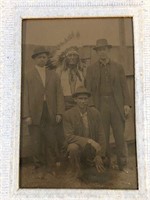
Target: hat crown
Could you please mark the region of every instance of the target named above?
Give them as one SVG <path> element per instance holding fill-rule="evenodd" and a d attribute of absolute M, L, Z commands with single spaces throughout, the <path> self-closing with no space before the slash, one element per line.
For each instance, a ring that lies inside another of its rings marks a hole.
<path fill-rule="evenodd" d="M 36 47 L 34 50 L 34 53 L 44 52 L 47 51 L 45 47 L 41 46 L 40 47 Z"/>
<path fill-rule="evenodd" d="M 45 53 L 49 54 L 49 51 L 43 46 L 39 46 L 34 49 L 32 57 L 33 57 L 39 54 Z"/>
<path fill-rule="evenodd" d="M 75 92 L 78 93 L 83 93 L 88 92 L 86 88 L 82 86 L 80 87 L 78 87 Z"/>
<path fill-rule="evenodd" d="M 92 49 L 96 50 L 102 47 L 106 47 L 106 45 L 109 49 L 110 48 L 113 46 L 109 44 L 108 43 L 106 39 L 98 39 L 96 42 L 96 46 Z"/>
<path fill-rule="evenodd" d="M 90 92 L 83 86 L 81 86 L 77 88 L 73 95 L 73 97 L 75 97 L 81 94 L 85 94 L 89 96 L 91 96 Z"/>
<path fill-rule="evenodd" d="M 106 39 L 98 39 L 96 43 L 97 48 L 98 47 L 103 46 L 108 46 L 108 43 Z"/>

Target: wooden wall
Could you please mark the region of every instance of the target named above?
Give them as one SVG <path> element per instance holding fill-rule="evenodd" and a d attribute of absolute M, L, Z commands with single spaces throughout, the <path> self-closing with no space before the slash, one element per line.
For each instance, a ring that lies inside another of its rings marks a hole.
<path fill-rule="evenodd" d="M 130 141 L 135 141 L 135 125 L 134 118 L 135 112 L 134 108 L 135 104 L 134 99 L 134 51 L 133 46 L 113 46 L 111 52 L 111 58 L 116 61 L 120 63 L 121 63 L 124 68 L 126 76 L 130 94 L 132 102 L 132 108 L 130 116 L 127 120 L 126 122 L 125 137 L 127 141 L 132 142 Z M 37 45 L 23 45 L 22 60 L 22 73 L 23 73 L 29 70 L 29 68 L 33 66 L 33 61 L 31 57 L 33 50 L 36 46 Z M 30 139 L 30 135 L 28 134 L 28 130 L 25 126 L 22 130 L 21 137 L 21 156 L 24 157 L 31 155 L 32 151 L 32 142 Z M 80 48 L 80 58 L 87 62 L 87 66 L 93 63 L 97 60 L 97 56 L 95 51 L 93 50 L 93 46 L 88 46 L 88 45 Z M 50 51 L 50 52 L 55 48 L 53 47 L 47 46 L 47 47 Z M 112 135 L 111 136 L 111 143 L 113 143 L 114 139 Z"/>

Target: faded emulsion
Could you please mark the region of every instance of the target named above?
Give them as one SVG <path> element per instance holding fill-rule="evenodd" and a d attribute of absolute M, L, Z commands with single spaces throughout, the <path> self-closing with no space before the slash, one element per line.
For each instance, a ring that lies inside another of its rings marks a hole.
<path fill-rule="evenodd" d="M 22 80 L 21 103 L 20 153 L 20 161 L 19 184 L 19 188 L 50 188 L 103 189 L 138 189 L 138 182 L 135 121 L 134 58 L 134 48 L 133 21 L 131 17 L 101 17 L 97 18 L 25 19 L 22 22 Z"/>

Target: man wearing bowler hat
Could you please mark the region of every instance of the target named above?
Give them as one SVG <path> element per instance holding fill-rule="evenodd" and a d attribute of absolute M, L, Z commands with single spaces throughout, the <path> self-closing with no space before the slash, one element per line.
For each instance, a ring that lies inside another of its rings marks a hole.
<path fill-rule="evenodd" d="M 87 71 L 86 80 L 86 84 L 87 88 L 91 93 L 92 96 L 91 101 L 91 105 L 94 105 L 101 113 L 106 139 L 106 154 L 110 163 L 110 147 L 109 143 L 110 129 L 110 125 L 112 128 L 116 146 L 117 160 L 118 166 L 120 170 L 124 170 L 127 164 L 127 160 L 126 145 L 124 137 L 125 121 L 130 111 L 130 98 L 125 75 L 123 67 L 119 64 L 115 62 L 110 59 L 110 50 L 112 46 L 108 44 L 107 39 L 98 39 L 96 45 L 94 48 L 98 56 L 98 61 L 90 66 Z"/>
<path fill-rule="evenodd" d="M 57 154 L 58 154 L 57 149 L 57 143 L 55 135 L 55 131 L 57 126 L 61 121 L 62 117 L 62 114 L 64 110 L 64 106 L 63 95 L 59 78 L 55 71 L 56 70 L 50 70 L 46 67 L 45 67 L 48 60 L 49 52 L 43 47 L 41 46 L 34 49 L 32 56 L 34 63 L 35 64 L 33 68 L 29 70 L 25 77 L 24 86 L 23 84 L 24 89 L 23 98 L 23 117 L 25 121 L 29 126 L 29 129 L 31 133 L 31 137 L 33 144 L 33 157 L 35 168 L 40 168 L 44 164 L 48 172 L 54 172 Z M 42 152 L 42 148 L 44 148 L 44 158 Z M 42 146 L 40 145 L 42 140 Z"/>
<path fill-rule="evenodd" d="M 101 121 L 101 117 L 99 112 L 96 108 L 88 106 L 88 102 L 89 98 L 92 95 L 87 90 L 85 87 L 81 86 L 76 89 L 72 96 L 73 97 L 75 102 L 76 102 L 76 106 L 75 106 L 64 113 L 63 120 L 64 133 L 67 145 L 67 147 L 68 157 L 70 162 L 71 168 L 71 172 L 74 177 L 76 177 L 80 175 L 80 171 L 82 166 L 86 165 L 86 167 L 91 166 L 95 166 L 97 170 L 98 173 L 103 172 L 104 169 L 103 162 L 105 154 L 105 137 Z"/>

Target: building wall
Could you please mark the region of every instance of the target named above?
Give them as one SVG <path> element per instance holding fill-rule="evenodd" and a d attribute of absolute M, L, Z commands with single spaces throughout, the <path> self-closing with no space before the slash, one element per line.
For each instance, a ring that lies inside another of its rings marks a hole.
<path fill-rule="evenodd" d="M 127 141 L 135 141 L 135 125 L 134 118 L 135 112 L 134 105 L 135 107 L 134 88 L 134 58 L 133 29 L 133 25 L 132 18 L 128 17 L 122 18 L 124 17 L 108 18 L 74 19 L 39 19 L 23 20 L 22 44 L 22 77 L 24 77 L 24 73 L 28 71 L 33 65 L 33 61 L 31 57 L 33 50 L 37 45 L 43 45 L 49 48 L 50 52 L 53 52 L 54 47 L 64 40 L 71 33 L 76 34 L 77 32 L 79 37 L 78 44 L 81 46 L 80 51 L 80 55 L 83 60 L 87 62 L 87 66 L 91 64 L 97 60 L 97 56 L 95 50 L 94 52 L 93 47 L 96 43 L 96 40 L 100 38 L 106 38 L 112 46 L 112 51 L 111 55 L 112 59 L 122 64 L 124 68 L 127 79 L 130 94 L 132 102 L 132 108 L 130 116 L 126 123 L 125 136 Z M 28 128 L 24 126 L 21 133 L 21 156 L 24 157 L 30 156 L 32 153 L 32 141 L 30 140 L 30 136 L 28 132 Z M 111 134 L 111 143 L 115 143 L 113 137 Z"/>
<path fill-rule="evenodd" d="M 126 60 L 124 64 L 124 60 L 122 57 L 122 53 L 119 46 L 113 46 L 111 52 L 111 58 L 117 62 L 121 63 L 124 68 L 126 76 L 132 104 L 132 108 L 130 116 L 127 120 L 126 122 L 125 135 L 126 140 L 130 142 L 135 140 L 135 128 L 134 117 L 135 113 L 134 108 L 135 104 L 134 99 L 134 64 L 133 59 L 134 61 L 133 54 L 133 47 L 131 46 L 126 47 L 125 51 L 124 49 L 125 54 L 124 56 Z M 21 147 L 22 157 L 25 157 L 32 154 L 32 141 L 30 140 L 30 136 L 28 130 L 28 129 L 25 125 L 22 129 L 21 138 Z M 33 66 L 33 61 L 31 57 L 33 50 L 35 47 L 35 45 L 24 45 L 23 48 L 23 57 L 22 70 L 23 74 L 30 69 L 29 68 Z M 98 59 L 96 53 L 93 49 L 93 46 L 85 46 L 80 49 L 80 58 L 85 60 L 83 61 L 87 61 L 87 66 L 93 63 Z M 114 139 L 112 134 L 111 135 L 110 142 L 114 144 Z M 55 47 L 52 47 L 48 46 L 47 48 L 51 50 Z"/>

